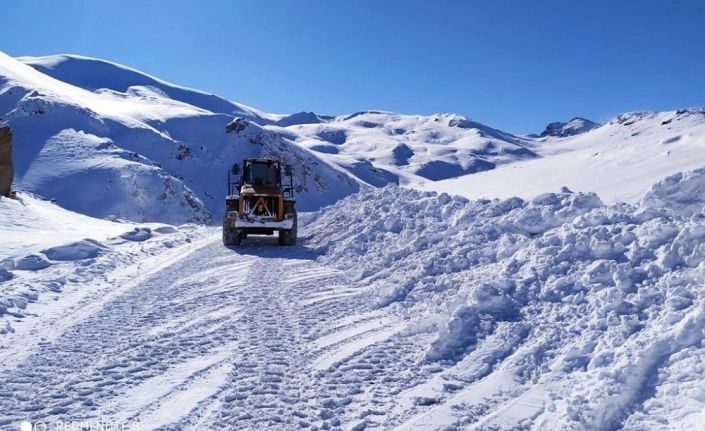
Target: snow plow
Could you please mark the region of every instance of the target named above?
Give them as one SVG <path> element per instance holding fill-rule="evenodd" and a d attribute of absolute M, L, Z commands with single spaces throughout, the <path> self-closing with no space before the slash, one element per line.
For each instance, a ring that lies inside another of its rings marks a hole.
<path fill-rule="evenodd" d="M 228 191 L 225 201 L 225 214 L 223 224 L 223 243 L 227 246 L 238 246 L 250 235 L 272 235 L 277 231 L 279 244 L 290 246 L 297 244 L 297 217 L 295 205 L 292 167 L 274 159 L 244 159 L 241 164 L 234 164 L 228 174 Z"/>

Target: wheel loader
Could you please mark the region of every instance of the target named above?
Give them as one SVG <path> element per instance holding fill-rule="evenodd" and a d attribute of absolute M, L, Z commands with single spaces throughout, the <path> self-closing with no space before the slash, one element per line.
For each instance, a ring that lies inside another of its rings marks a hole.
<path fill-rule="evenodd" d="M 228 191 L 225 201 L 226 208 L 223 224 L 223 243 L 227 246 L 238 246 L 250 235 L 272 235 L 277 232 L 279 245 L 292 246 L 296 244 L 297 236 L 297 216 L 294 196 L 293 173 L 291 165 L 282 165 L 281 161 L 274 159 L 265 159 L 249 158 L 243 160 L 241 164 L 234 164 L 228 174 Z"/>

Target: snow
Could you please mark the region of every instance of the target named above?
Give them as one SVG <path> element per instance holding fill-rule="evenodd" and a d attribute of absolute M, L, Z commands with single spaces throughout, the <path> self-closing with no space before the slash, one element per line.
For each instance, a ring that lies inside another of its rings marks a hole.
<path fill-rule="evenodd" d="M 181 102 L 187 106 L 199 108 L 203 112 L 208 112 L 237 115 L 262 123 L 268 123 L 276 120 L 278 116 L 272 116 L 247 106 L 231 102 L 215 95 L 173 84 L 159 79 L 127 66 L 108 61 L 77 55 L 54 55 L 41 57 L 20 57 L 18 60 L 55 79 L 92 92 L 105 89 L 111 90 L 117 93 L 152 94 L 159 103 L 170 100 Z"/>
<path fill-rule="evenodd" d="M 379 186 L 391 183 L 414 184 L 427 180 L 438 180 L 491 169 L 498 165 L 536 157 L 529 147 L 530 140 L 512 135 L 469 120 L 463 116 L 451 114 L 439 114 L 430 116 L 408 115 L 378 111 L 366 111 L 349 115 L 329 118 L 317 116 L 317 120 L 279 123 L 286 125 L 285 129 L 267 126 L 269 128 L 291 136 L 298 144 L 315 152 L 318 157 L 344 169 L 354 177 L 370 185 Z"/>
<path fill-rule="evenodd" d="M 622 114 L 603 126 L 580 117 L 552 124 L 542 136 L 521 136 L 498 130 L 457 114 L 409 115 L 382 111 L 364 111 L 336 117 L 306 111 L 288 115 L 268 114 L 208 93 L 172 84 L 126 66 L 99 59 L 72 55 L 12 58 L 0 55 L 0 121 L 8 121 L 15 131 L 17 166 L 16 187 L 52 198 L 68 209 L 102 218 L 111 216 L 139 221 L 219 223 L 228 167 L 243 157 L 278 156 L 296 166 L 300 210 L 317 210 L 363 188 L 396 184 L 462 195 L 471 198 L 519 196 L 526 199 L 565 186 L 574 191 L 595 192 L 607 203 L 638 201 L 654 182 L 680 172 L 702 167 L 695 154 L 703 149 L 704 111 L 696 109 L 657 113 L 641 112 Z M 92 186 L 92 193 L 73 193 L 77 183 Z M 109 190 L 116 196 L 109 202 L 101 190 Z M 239 121 L 248 126 L 241 131 L 233 126 Z M 88 155 L 81 161 L 76 156 L 79 152 Z"/>
<path fill-rule="evenodd" d="M 705 146 L 705 109 L 623 114 L 601 126 L 581 118 L 550 125 L 543 137 L 513 135 L 453 114 L 407 115 L 374 110 L 337 117 L 308 112 L 276 116 L 200 91 L 177 86 L 122 65 L 75 55 L 13 59 L 0 53 L 0 116 L 15 128 L 18 199 L 0 199 L 0 428 L 16 429 L 22 421 L 57 423 L 115 421 L 148 429 L 396 429 L 400 430 L 547 429 L 693 429 L 701 426 L 705 409 L 705 198 L 705 169 L 698 156 Z M 273 238 L 251 238 L 240 248 L 223 248 L 216 225 L 222 208 L 223 175 L 235 160 L 259 156 L 278 156 L 295 166 L 301 228 L 298 246 L 281 248 Z"/>
<path fill-rule="evenodd" d="M 696 205 L 674 206 L 662 199 L 673 195 L 677 200 L 705 184 L 698 170 L 656 184 L 642 203 L 606 205 L 596 194 L 564 191 L 546 192 L 532 199 L 475 200 L 393 185 L 358 192 L 316 213 L 303 215 L 300 246 L 280 249 L 272 239 L 255 239 L 239 249 L 222 247 L 218 228 L 145 226 L 94 220 L 97 225 L 121 226 L 121 233 L 110 238 L 77 239 L 30 253 L 26 261 L 49 263 L 24 269 L 7 265 L 3 288 L 0 327 L 9 348 L 0 349 L 3 387 L 15 394 L 29 394 L 41 378 L 43 391 L 32 396 L 0 397 L 0 410 L 7 413 L 3 426 L 23 420 L 64 421 L 107 420 L 184 428 L 290 429 L 298 427 L 325 429 L 603 429 L 688 428 L 698 423 L 705 401 L 702 395 L 705 322 L 703 214 Z M 49 203 L 35 201 L 68 218 L 79 217 Z"/>
<path fill-rule="evenodd" d="M 34 254 L 30 254 L 19 259 L 13 264 L 9 265 L 9 269 L 23 270 L 34 271 L 46 268 L 52 265 L 47 258 L 43 256 Z M 5 265 L 6 265 L 10 262 L 4 261 Z"/>
<path fill-rule="evenodd" d="M 139 242 L 144 241 L 152 237 L 152 230 L 149 228 L 143 228 L 137 227 L 133 230 L 120 235 L 121 238 L 132 241 L 137 241 Z M 176 231 L 172 228 L 168 227 L 156 228 L 156 231 L 160 233 L 173 233 Z"/>
<path fill-rule="evenodd" d="M 106 246 L 97 241 L 89 239 L 85 239 L 80 241 L 43 250 L 42 253 L 47 256 L 50 260 L 61 261 L 67 261 L 80 260 L 99 257 L 97 256 L 106 249 Z"/>
<path fill-rule="evenodd" d="M 681 172 L 668 177 L 654 184 L 651 189 L 647 192 L 642 201 L 644 206 L 649 207 L 666 207 L 682 215 L 688 216 L 701 213 L 705 205 L 705 169 L 701 168 L 693 171 Z"/>
<path fill-rule="evenodd" d="M 596 195 L 565 192 L 544 194 L 528 202 L 520 199 L 478 201 L 394 187 L 354 196 L 325 211 L 315 220 L 309 244 L 322 252 L 322 261 L 348 271 L 356 282 L 373 290 L 379 306 L 395 309 L 406 321 L 435 321 L 435 337 L 425 350 L 425 360 L 450 365 L 447 372 L 464 381 L 462 394 L 483 394 L 474 398 L 431 390 L 429 408 L 414 407 L 421 416 L 401 422 L 398 429 L 439 429 L 443 426 L 479 427 L 494 425 L 503 429 L 528 424 L 538 428 L 614 429 L 619 426 L 643 430 L 656 419 L 671 429 L 684 429 L 705 406 L 689 397 L 689 406 L 677 416 L 660 407 L 658 419 L 645 412 L 686 395 L 668 383 L 674 374 L 690 380 L 699 379 L 699 367 L 684 369 L 682 363 L 671 366 L 672 357 L 702 355 L 704 293 L 700 286 L 705 255 L 699 244 L 703 235 L 701 210 L 684 212 L 650 202 L 648 206 L 620 204 L 606 207 Z M 499 353 L 486 356 L 488 369 L 472 374 L 458 372 L 467 366 L 463 360 L 490 346 Z M 691 181 L 667 181 L 676 197 L 705 183 L 698 172 L 679 175 Z M 503 373 L 510 383 L 486 383 L 495 373 Z M 508 346 L 496 345 L 496 333 L 512 343 Z"/>
<path fill-rule="evenodd" d="M 97 219 L 69 211 L 30 194 L 19 192 L 16 199 L 0 198 L 0 239 L 0 280 L 4 281 L 0 299 L 0 319 L 6 314 L 20 318 L 26 315 L 26 303 L 39 300 L 40 295 L 50 292 L 59 293 L 81 279 L 82 267 L 94 265 L 99 261 L 112 261 L 117 251 L 122 251 L 125 240 L 142 242 L 152 238 L 154 231 L 158 237 L 154 241 L 169 249 L 174 243 L 168 235 L 179 237 L 181 242 L 188 233 L 188 226 L 183 226 L 184 232 L 174 227 L 155 224 L 141 225 Z M 140 258 L 140 253 L 130 250 L 131 256 L 127 260 Z M 0 332 L 7 332 L 11 326 L 3 326 L 0 320 Z M 108 264 L 102 271 L 114 265 Z"/>
<path fill-rule="evenodd" d="M 666 112 L 623 114 L 599 128 L 572 137 L 536 139 L 530 148 L 541 157 L 500 166 L 493 170 L 443 181 L 427 182 L 419 186 L 423 189 L 462 195 L 474 199 L 486 197 L 506 198 L 516 196 L 528 199 L 550 190 L 557 190 L 564 186 L 573 191 L 596 192 L 605 203 L 638 202 L 654 183 L 674 174 L 703 167 L 703 160 L 694 155 L 702 153 L 705 145 L 705 110 L 692 109 Z"/>
<path fill-rule="evenodd" d="M 276 157 L 296 166 L 297 194 L 301 200 L 301 210 L 315 210 L 359 189 L 361 184 L 338 167 L 330 164 L 297 145 L 286 135 L 263 129 L 261 125 L 273 123 L 281 118 L 203 92 L 174 85 L 130 68 L 106 61 L 77 56 L 58 56 L 16 59 L 0 53 L 0 121 L 7 121 L 13 129 L 15 137 L 15 187 L 54 199 L 64 208 L 99 218 L 119 218 L 142 222 L 156 221 L 177 224 L 188 222 L 219 224 L 226 189 L 226 175 L 231 165 L 245 157 Z M 249 126 L 242 130 L 234 130 L 228 125 L 240 120 Z"/>
<path fill-rule="evenodd" d="M 24 193 L 20 193 L 17 199 L 0 198 L 0 222 L 2 238 L 0 242 L 0 260 L 19 257 L 45 249 L 62 245 L 71 242 L 79 241 L 87 237 L 102 240 L 119 235 L 133 228 L 133 224 L 112 222 L 93 218 L 68 211 L 52 203 Z"/>

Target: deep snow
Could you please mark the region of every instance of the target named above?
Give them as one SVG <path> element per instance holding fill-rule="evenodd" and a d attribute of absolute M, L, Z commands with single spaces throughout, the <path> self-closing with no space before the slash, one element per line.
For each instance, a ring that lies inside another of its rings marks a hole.
<path fill-rule="evenodd" d="M 388 429 L 411 430 L 464 429 L 695 429 L 702 419 L 705 319 L 703 198 L 690 192 L 705 185 L 702 170 L 679 175 L 654 185 L 641 203 L 605 205 L 597 195 L 564 190 L 525 200 L 518 198 L 479 201 L 394 186 L 357 193 L 320 212 L 303 216 L 302 244 L 293 248 L 274 247 L 274 241 L 260 238 L 237 250 L 223 248 L 216 228 L 131 228 L 112 240 L 82 240 L 32 253 L 43 265 L 19 269 L 23 256 L 16 255 L 3 273 L 12 277 L 3 283 L 2 331 L 8 346 L 0 351 L 2 381 L 10 396 L 0 397 L 0 409 L 9 428 L 23 419 L 51 422 L 106 419 L 142 423 L 146 430 L 169 424 L 182 429 L 293 429 Z M 45 333 L 42 343 L 28 334 Z M 32 391 L 42 381 L 41 396 Z M 104 360 L 93 360 L 94 348 Z"/>
<path fill-rule="evenodd" d="M 151 429 L 395 429 L 399 430 L 514 429 L 545 430 L 698 429 L 705 410 L 705 272 L 705 171 L 699 159 L 705 131 L 705 110 L 623 114 L 602 126 L 581 118 L 550 125 L 543 136 L 515 136 L 452 114 L 420 116 L 371 111 L 336 117 L 307 112 L 285 115 L 269 114 L 202 92 L 177 86 L 121 65 L 85 57 L 63 56 L 13 59 L 0 53 L 0 116 L 16 129 L 19 200 L 0 198 L 0 429 L 17 429 L 23 420 L 54 425 L 109 421 Z M 278 156 L 295 165 L 300 203 L 302 228 L 298 247 L 277 247 L 271 238 L 252 238 L 240 249 L 223 248 L 217 228 L 181 222 L 216 223 L 222 210 L 223 176 L 231 163 L 245 156 Z"/>
<path fill-rule="evenodd" d="M 702 418 L 703 400 L 698 389 L 704 387 L 698 358 L 705 353 L 705 301 L 703 288 L 703 195 L 690 194 L 688 205 L 672 206 L 667 202 L 705 184 L 699 171 L 671 179 L 655 186 L 642 205 L 605 206 L 596 195 L 564 192 L 544 194 L 529 201 L 518 199 L 479 201 L 392 187 L 347 198 L 335 207 L 324 211 L 311 229 L 314 233 L 308 244 L 325 251 L 320 260 L 345 270 L 358 284 L 370 286 L 379 305 L 393 308 L 410 322 L 407 333 L 430 331 L 434 336 L 424 352 L 423 361 L 443 363 L 462 384 L 418 393 L 429 399 L 430 407 L 416 409 L 418 414 L 400 422 L 399 429 L 441 429 L 444 425 L 470 429 L 525 427 L 535 429 L 651 429 L 662 426 L 668 429 L 694 429 Z"/>
<path fill-rule="evenodd" d="M 0 198 L 0 222 L 2 238 L 0 242 L 0 260 L 7 258 L 16 258 L 48 248 L 85 238 L 86 236 L 102 240 L 112 236 L 116 236 L 125 231 L 132 229 L 132 224 L 112 222 L 93 218 L 66 210 L 50 202 L 25 193 L 18 193 L 18 199 Z"/>

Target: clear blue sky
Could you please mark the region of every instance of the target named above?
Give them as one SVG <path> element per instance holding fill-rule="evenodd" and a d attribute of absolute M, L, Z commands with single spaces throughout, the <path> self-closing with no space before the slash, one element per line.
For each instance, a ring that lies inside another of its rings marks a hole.
<path fill-rule="evenodd" d="M 272 112 L 312 111 L 337 115 L 365 109 L 381 109 L 409 113 L 458 112 L 495 127 L 515 132 L 539 131 L 548 122 L 580 115 L 603 122 L 618 112 L 633 110 L 662 110 L 705 105 L 705 1 L 606 0 L 586 1 L 535 0 L 497 1 L 436 1 L 374 0 L 354 1 L 210 0 L 178 1 L 19 0 L 2 2 L 1 49 L 13 56 L 75 53 L 118 61 L 173 82 L 205 90 Z"/>

